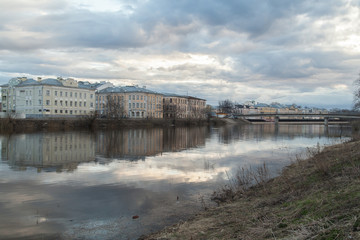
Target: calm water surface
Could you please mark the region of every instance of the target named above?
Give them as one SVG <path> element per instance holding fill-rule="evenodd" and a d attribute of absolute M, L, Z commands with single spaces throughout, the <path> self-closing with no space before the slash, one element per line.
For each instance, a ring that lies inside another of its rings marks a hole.
<path fill-rule="evenodd" d="M 301 125 L 281 125 L 277 127 L 270 125 L 235 126 L 218 128 L 198 127 L 194 128 L 150 129 L 132 129 L 104 132 L 76 132 L 0 135 L 1 152 L 0 171 L 0 239 L 135 239 L 141 235 L 154 231 L 183 219 L 201 209 L 201 199 L 208 199 L 210 194 L 219 187 L 227 183 L 228 175 L 234 174 L 239 167 L 257 166 L 265 162 L 274 175 L 294 160 L 296 155 L 306 153 L 305 149 L 317 145 L 331 145 L 348 139 L 351 134 L 351 128 L 343 126 Z"/>

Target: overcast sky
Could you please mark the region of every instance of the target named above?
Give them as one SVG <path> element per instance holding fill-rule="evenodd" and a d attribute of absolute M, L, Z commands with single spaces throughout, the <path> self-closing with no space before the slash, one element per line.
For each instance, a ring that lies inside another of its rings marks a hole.
<path fill-rule="evenodd" d="M 207 99 L 209 104 L 216 105 L 219 100 L 230 99 L 241 103 L 248 100 L 270 103 L 275 101 L 286 104 L 295 103 L 305 106 L 352 108 L 354 83 L 360 71 L 360 0 L 183 0 L 0 0 L 0 84 L 6 83 L 10 78 L 20 76 L 35 77 L 72 77 L 78 80 L 98 81 L 103 80 L 110 81 L 117 85 L 145 85 L 151 90 L 191 95 Z"/>

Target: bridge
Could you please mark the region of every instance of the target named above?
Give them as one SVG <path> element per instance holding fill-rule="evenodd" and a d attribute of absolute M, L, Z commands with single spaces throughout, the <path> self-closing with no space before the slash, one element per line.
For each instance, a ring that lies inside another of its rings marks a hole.
<path fill-rule="evenodd" d="M 246 119 L 252 117 L 269 117 L 275 119 L 275 124 L 279 124 L 280 117 L 287 117 L 287 119 L 297 119 L 299 120 L 313 118 L 315 117 L 319 119 L 320 118 L 324 119 L 324 124 L 328 126 L 329 120 L 330 119 L 360 119 L 360 114 L 348 114 L 328 113 L 298 113 L 255 113 L 253 114 L 234 114 L 235 117 L 243 118 Z"/>

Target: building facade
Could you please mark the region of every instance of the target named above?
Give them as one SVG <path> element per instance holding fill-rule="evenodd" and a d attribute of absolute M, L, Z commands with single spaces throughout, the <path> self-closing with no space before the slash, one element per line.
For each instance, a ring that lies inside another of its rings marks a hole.
<path fill-rule="evenodd" d="M 98 115 L 110 118 L 163 118 L 163 94 L 158 93 L 147 89 L 144 86 L 143 88 L 136 86 L 128 86 L 124 87 L 112 87 L 97 91 L 96 98 L 96 111 Z"/>
<path fill-rule="evenodd" d="M 72 78 L 64 79 L 60 78 L 54 79 L 44 79 L 38 78 L 37 81 L 32 79 L 22 79 L 15 85 L 10 83 L 6 86 L 2 86 L 2 98 L 3 102 L 6 101 L 6 107 L 3 108 L 3 112 L 10 113 L 23 114 L 27 117 L 53 117 L 88 115 L 94 113 L 95 109 L 95 89 L 85 85 L 80 84 Z"/>
<path fill-rule="evenodd" d="M 164 118 L 182 118 L 180 119 L 190 118 L 201 119 L 206 117 L 205 111 L 206 107 L 206 100 L 190 96 L 185 96 L 174 94 L 170 94 L 168 93 L 164 95 L 163 105 L 164 109 Z"/>

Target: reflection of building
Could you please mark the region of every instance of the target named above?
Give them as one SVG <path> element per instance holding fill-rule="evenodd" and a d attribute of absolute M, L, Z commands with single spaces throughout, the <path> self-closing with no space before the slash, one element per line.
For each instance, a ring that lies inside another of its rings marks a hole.
<path fill-rule="evenodd" d="M 209 133 L 208 129 L 205 127 L 200 127 L 188 128 L 184 127 L 182 128 L 168 128 L 164 129 L 160 128 L 142 129 L 127 129 L 115 131 L 99 132 L 96 137 L 96 153 L 105 157 L 122 158 L 124 159 L 135 160 L 143 159 L 147 156 L 153 156 L 165 152 L 170 152 L 179 151 L 191 148 L 199 147 L 205 145 L 205 140 Z"/>
<path fill-rule="evenodd" d="M 205 140 L 209 133 L 207 127 L 194 127 L 190 128 L 184 127 L 177 128 L 169 128 L 164 130 L 164 151 L 167 152 L 179 151 L 191 148 L 205 146 Z"/>
<path fill-rule="evenodd" d="M 56 169 L 61 171 L 62 169 L 69 170 L 75 169 L 79 163 L 84 162 L 93 161 L 95 158 L 94 143 L 90 133 L 76 132 L 71 132 L 67 133 L 39 133 L 33 134 L 11 135 L 12 136 L 2 138 L 1 151 L 3 161 L 6 158 L 10 166 L 27 167 L 37 167 L 38 169 L 55 167 Z"/>
<path fill-rule="evenodd" d="M 128 159 L 133 160 L 144 159 L 145 156 L 151 156 L 159 154 L 163 151 L 163 129 L 157 128 L 152 128 L 150 129 L 127 129 L 115 131 L 110 131 L 98 133 L 96 137 L 96 153 L 102 155 L 106 157 L 115 157 Z"/>

